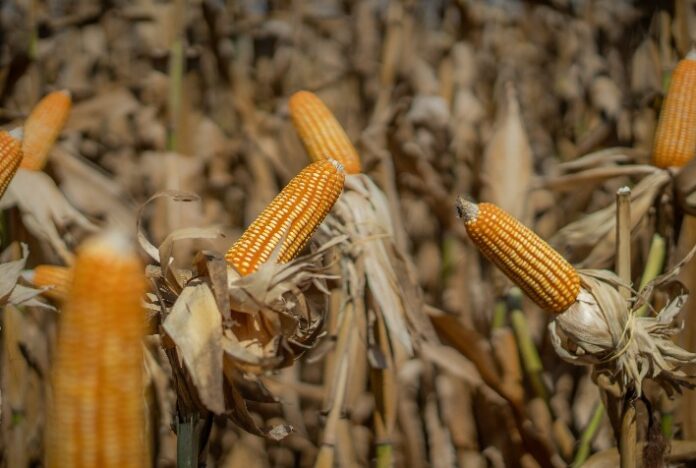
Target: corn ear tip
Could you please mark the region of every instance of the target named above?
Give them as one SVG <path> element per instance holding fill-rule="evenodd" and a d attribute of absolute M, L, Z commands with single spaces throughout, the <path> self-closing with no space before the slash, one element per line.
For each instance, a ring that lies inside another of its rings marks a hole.
<path fill-rule="evenodd" d="M 466 199 L 460 196 L 457 200 L 456 205 L 457 212 L 459 217 L 466 223 L 475 220 L 478 215 L 479 209 L 477 204 Z"/>
<path fill-rule="evenodd" d="M 111 254 L 121 258 L 132 256 L 136 253 L 130 238 L 127 234 L 122 231 L 116 230 L 108 230 L 85 241 L 81 249 L 82 253 L 98 253 L 107 255 Z"/>
<path fill-rule="evenodd" d="M 330 157 L 325 158 L 332 164 L 337 171 L 339 173 L 344 174 L 345 172 L 345 168 L 343 164 L 337 160 Z"/>
<path fill-rule="evenodd" d="M 20 277 L 24 280 L 33 284 L 35 276 L 35 272 L 32 268 L 32 270 L 24 270 L 20 273 Z"/>
<path fill-rule="evenodd" d="M 19 141 L 23 141 L 24 131 L 22 127 L 17 127 L 7 132 L 7 133 L 16 140 Z"/>

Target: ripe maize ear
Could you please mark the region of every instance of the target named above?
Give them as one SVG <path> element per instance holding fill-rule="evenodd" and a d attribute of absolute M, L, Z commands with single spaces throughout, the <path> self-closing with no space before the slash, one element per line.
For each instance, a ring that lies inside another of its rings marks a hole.
<path fill-rule="evenodd" d="M 334 160 L 321 160 L 307 166 L 278 194 L 227 252 L 226 260 L 243 276 L 253 273 L 258 267 L 269 259 L 274 249 L 280 245 L 277 263 L 286 263 L 293 259 L 306 245 L 315 231 L 329 212 L 338 198 L 343 188 L 345 175 L 341 164 Z"/>
<path fill-rule="evenodd" d="M 24 124 L 24 134 L 22 145 L 24 156 L 20 167 L 30 170 L 40 171 L 44 168 L 50 151 L 67 120 L 71 107 L 71 95 L 67 90 L 50 92 L 35 106 Z"/>
<path fill-rule="evenodd" d="M 652 159 L 654 165 L 661 168 L 685 166 L 696 154 L 696 50 L 692 50 L 685 58 L 678 63 L 672 74 L 670 85 L 662 107 L 656 131 Z"/>
<path fill-rule="evenodd" d="M 561 313 L 576 301 L 580 288 L 580 279 L 575 269 L 556 251 L 532 231 L 499 207 L 490 203 L 475 204 L 460 198 L 457 204 L 458 210 L 465 223 L 465 227 L 470 237 L 485 257 L 497 266 L 519 287 L 544 310 L 553 313 Z"/>
<path fill-rule="evenodd" d="M 110 233 L 88 241 L 78 252 L 74 268 L 73 280 L 60 319 L 54 368 L 52 377 L 53 397 L 48 416 L 46 439 L 47 467 L 81 466 L 118 467 L 144 467 L 149 465 L 145 428 L 142 339 L 145 331 L 145 314 L 141 304 L 146 285 L 143 266 L 129 242 L 123 237 Z"/>
<path fill-rule="evenodd" d="M 0 131 L 0 196 L 3 195 L 21 163 L 23 156 L 20 141 L 15 138 L 7 132 Z"/>
<path fill-rule="evenodd" d="M 72 269 L 64 266 L 48 265 L 40 265 L 34 268 L 31 282 L 37 286 L 51 286 L 52 288 L 45 291 L 42 294 L 47 297 L 61 303 L 65 301 L 68 295 L 69 289 L 72 282 Z"/>
<path fill-rule="evenodd" d="M 343 165 L 348 174 L 355 174 L 361 172 L 361 165 L 359 155 L 339 122 L 320 98 L 313 93 L 306 91 L 298 91 L 289 99 L 289 109 L 293 124 L 311 159 L 315 161 L 330 158 L 335 159 Z"/>

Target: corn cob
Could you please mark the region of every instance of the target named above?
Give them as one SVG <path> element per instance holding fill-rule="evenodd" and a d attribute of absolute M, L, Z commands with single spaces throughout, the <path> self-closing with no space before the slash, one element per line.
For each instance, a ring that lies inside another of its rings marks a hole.
<path fill-rule="evenodd" d="M 315 161 L 329 158 L 333 158 L 342 164 L 349 175 L 361 172 L 361 165 L 359 155 L 341 125 L 332 113 L 319 97 L 309 91 L 298 91 L 289 99 L 289 108 L 292 121 L 311 159 Z"/>
<path fill-rule="evenodd" d="M 52 286 L 52 288 L 45 291 L 42 294 L 47 297 L 61 303 L 65 301 L 67 297 L 72 280 L 72 269 L 67 267 L 52 265 L 40 265 L 34 268 L 31 280 L 33 284 L 40 287 L 45 286 Z"/>
<path fill-rule="evenodd" d="M 67 90 L 49 93 L 35 106 L 24 124 L 24 135 L 22 146 L 24 157 L 21 164 L 22 168 L 38 171 L 42 170 L 46 163 L 49 152 L 67 120 L 71 106 L 71 95 Z"/>
<path fill-rule="evenodd" d="M 72 283 L 60 321 L 53 377 L 53 398 L 47 426 L 47 467 L 79 466 L 120 467 L 144 467 L 149 465 L 148 454 L 144 432 L 145 422 L 142 370 L 143 360 L 141 340 L 145 331 L 145 316 L 140 302 L 146 288 L 143 267 L 128 241 L 115 234 L 108 234 L 88 241 L 78 252 Z"/>
<path fill-rule="evenodd" d="M 22 160 L 23 155 L 20 141 L 7 132 L 0 131 L 0 197 L 4 194 L 10 182 L 14 176 Z"/>
<path fill-rule="evenodd" d="M 654 165 L 661 168 L 685 166 L 696 154 L 696 50 L 692 50 L 685 58 L 678 63 L 672 74 L 670 85 L 662 107 L 656 131 L 652 159 Z"/>
<path fill-rule="evenodd" d="M 310 164 L 291 180 L 285 188 L 278 194 L 227 252 L 226 259 L 242 276 L 248 275 L 269 259 L 274 249 L 281 243 L 277 263 L 285 263 L 293 259 L 304 247 L 337 200 L 342 190 L 345 177 L 342 165 L 334 160 L 322 160 Z"/>
<path fill-rule="evenodd" d="M 475 204 L 460 198 L 457 204 L 460 217 L 464 220 L 466 229 L 472 240 L 486 257 L 502 270 L 507 276 L 544 310 L 553 313 L 561 313 L 574 303 L 580 291 L 580 281 L 576 270 L 558 253 L 532 231 L 499 207 L 490 203 Z"/>

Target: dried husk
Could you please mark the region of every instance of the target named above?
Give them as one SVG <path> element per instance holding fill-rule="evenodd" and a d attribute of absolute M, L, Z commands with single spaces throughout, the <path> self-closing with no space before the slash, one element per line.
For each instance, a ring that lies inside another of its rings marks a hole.
<path fill-rule="evenodd" d="M 656 316 L 638 317 L 635 312 L 651 295 L 654 288 L 672 282 L 681 267 L 696 252 L 695 248 L 682 262 L 669 272 L 654 280 L 639 292 L 636 301 L 630 302 L 623 299 L 618 289 L 628 287 L 612 272 L 601 270 L 580 270 L 582 289 L 575 304 L 554 318 L 549 325 L 552 344 L 561 358 L 575 364 L 592 366 L 593 378 L 597 384 L 615 396 L 621 396 L 633 391 L 640 397 L 644 378 L 654 380 L 671 395 L 685 387 L 692 388 L 691 376 L 681 369 L 686 365 L 696 363 L 696 355 L 681 348 L 670 339 L 682 329 L 674 320 L 686 300 L 687 294 L 682 292 L 673 297 Z"/>
<path fill-rule="evenodd" d="M 183 228 L 170 233 L 158 248 L 152 245 L 143 234 L 139 219 L 139 240 L 143 248 L 157 264 L 148 266 L 148 275 L 155 284 L 157 293 L 149 295 L 150 309 L 160 311 L 163 331 L 176 348 L 174 365 L 184 374 L 186 385 L 192 386 L 202 408 L 217 414 L 226 414 L 247 431 L 274 439 L 282 438 L 292 430 L 284 425 L 274 426 L 271 430 L 262 429 L 249 414 L 245 401 L 265 395 L 264 402 L 273 402 L 275 398 L 252 376 L 290 365 L 304 352 L 314 346 L 319 338 L 325 310 L 326 280 L 333 278 L 322 263 L 325 252 L 346 241 L 346 236 L 336 236 L 325 242 L 313 252 L 284 264 L 276 263 L 282 241 L 274 251 L 269 261 L 261 265 L 254 273 L 241 277 L 218 252 L 201 251 L 195 259 L 193 269 L 175 268 L 173 255 L 177 241 L 188 239 L 214 239 L 222 235 L 218 228 Z M 175 191 L 155 194 L 148 202 L 164 197 L 180 202 L 197 201 L 197 196 Z M 251 380 L 262 393 L 245 391 Z"/>

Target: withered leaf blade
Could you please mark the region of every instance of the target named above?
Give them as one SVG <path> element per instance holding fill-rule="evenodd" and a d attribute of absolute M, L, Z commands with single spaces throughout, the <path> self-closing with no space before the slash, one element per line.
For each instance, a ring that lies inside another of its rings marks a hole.
<path fill-rule="evenodd" d="M 163 328 L 177 346 L 179 354 L 185 363 L 198 392 L 200 398 L 209 410 L 217 414 L 221 414 L 225 411 L 223 391 L 223 369 L 222 322 L 215 298 L 206 283 L 199 283 L 185 287 L 163 323 Z"/>
<path fill-rule="evenodd" d="M 20 168 L 10 183 L 6 192 L 0 201 L 0 208 L 7 208 L 15 205 L 19 207 L 24 225 L 34 235 L 40 239 L 48 242 L 66 263 L 72 263 L 73 255 L 58 231 L 73 225 L 87 232 L 94 232 L 99 228 L 70 204 L 51 178 L 46 173 L 27 170 Z"/>
<path fill-rule="evenodd" d="M 497 122 L 495 131 L 486 148 L 481 166 L 482 191 L 481 196 L 482 201 L 491 202 L 499 206 L 524 223 L 528 223 L 527 195 L 530 188 L 533 169 L 533 156 L 531 147 L 525 131 L 520 112 L 519 105 L 515 90 L 512 83 L 507 82 L 506 87 L 505 98 L 499 100 Z"/>

